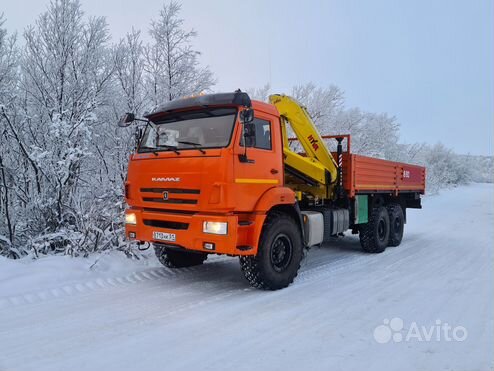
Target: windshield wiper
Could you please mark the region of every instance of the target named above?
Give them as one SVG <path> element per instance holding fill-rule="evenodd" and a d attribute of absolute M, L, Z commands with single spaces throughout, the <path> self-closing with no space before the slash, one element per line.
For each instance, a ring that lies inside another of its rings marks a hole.
<path fill-rule="evenodd" d="M 142 149 L 149 150 L 144 152 L 151 152 L 155 155 L 156 155 L 157 157 L 158 153 L 155 149 L 155 147 L 144 146 L 140 146 L 139 148 L 139 152 Z"/>
<path fill-rule="evenodd" d="M 195 147 L 199 146 L 203 146 L 199 143 L 198 143 L 187 141 L 177 141 L 177 143 L 188 145 L 191 145 Z M 195 148 L 198 149 L 202 154 L 206 154 L 206 150 L 205 152 L 202 148 Z"/>
<path fill-rule="evenodd" d="M 177 146 L 161 144 L 162 145 L 158 145 L 155 147 L 160 148 L 164 148 L 169 149 L 176 153 L 176 154 L 180 155 L 180 153 Z"/>

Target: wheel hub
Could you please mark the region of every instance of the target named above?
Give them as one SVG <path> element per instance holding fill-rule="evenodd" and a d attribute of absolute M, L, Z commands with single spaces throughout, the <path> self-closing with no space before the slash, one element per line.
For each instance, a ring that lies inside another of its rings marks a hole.
<path fill-rule="evenodd" d="M 384 240 L 386 232 L 385 220 L 380 220 L 378 224 L 378 237 L 380 241 Z"/>
<path fill-rule="evenodd" d="M 287 268 L 291 261 L 293 252 L 293 247 L 291 242 L 289 238 L 284 234 L 279 234 L 274 240 L 271 246 L 271 251 L 270 256 L 271 264 L 275 271 L 280 272 L 284 271 Z"/>
<path fill-rule="evenodd" d="M 400 218 L 395 218 L 394 223 L 394 228 L 396 231 L 400 230 L 401 226 L 401 222 Z"/>

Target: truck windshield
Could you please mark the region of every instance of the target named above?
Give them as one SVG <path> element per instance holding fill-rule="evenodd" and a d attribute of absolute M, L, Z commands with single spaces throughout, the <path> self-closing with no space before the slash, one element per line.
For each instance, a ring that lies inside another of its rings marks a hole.
<path fill-rule="evenodd" d="M 175 151 L 180 150 L 191 149 L 215 148 L 226 147 L 230 142 L 236 117 L 237 110 L 234 108 L 216 108 L 212 109 L 194 111 L 173 113 L 155 121 L 150 121 L 146 128 L 139 146 L 138 152 Z"/>

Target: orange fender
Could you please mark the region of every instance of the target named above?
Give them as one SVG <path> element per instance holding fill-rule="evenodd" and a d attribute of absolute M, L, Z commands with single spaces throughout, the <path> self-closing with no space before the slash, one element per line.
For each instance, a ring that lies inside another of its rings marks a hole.
<path fill-rule="evenodd" d="M 287 187 L 273 187 L 268 190 L 262 195 L 254 208 L 255 212 L 260 212 L 265 213 L 275 206 L 280 205 L 292 205 L 296 203 L 295 193 L 293 190 Z"/>

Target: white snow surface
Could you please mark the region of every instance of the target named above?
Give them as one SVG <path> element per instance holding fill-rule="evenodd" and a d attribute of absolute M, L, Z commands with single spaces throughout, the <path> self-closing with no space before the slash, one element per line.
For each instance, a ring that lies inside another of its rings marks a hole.
<path fill-rule="evenodd" d="M 492 184 L 474 184 L 424 198 L 423 210 L 409 210 L 404 240 L 400 246 L 375 255 L 361 252 L 357 236 L 349 235 L 323 247 L 310 249 L 295 283 L 282 291 L 268 292 L 249 288 L 241 273 L 237 259 L 224 257 L 210 257 L 204 266 L 174 270 L 162 267 L 150 252 L 140 260 L 131 260 L 116 252 L 86 259 L 55 256 L 15 261 L 0 258 L 0 370 L 239 370 L 421 370 L 492 370 L 494 342 L 493 271 L 494 188 Z M 464 341 L 404 339 L 412 323 L 428 328 L 436 324 L 436 320 L 455 326 L 463 326 L 469 333 Z M 403 341 L 380 344 L 373 338 L 374 329 L 395 316 L 404 320 Z"/>

